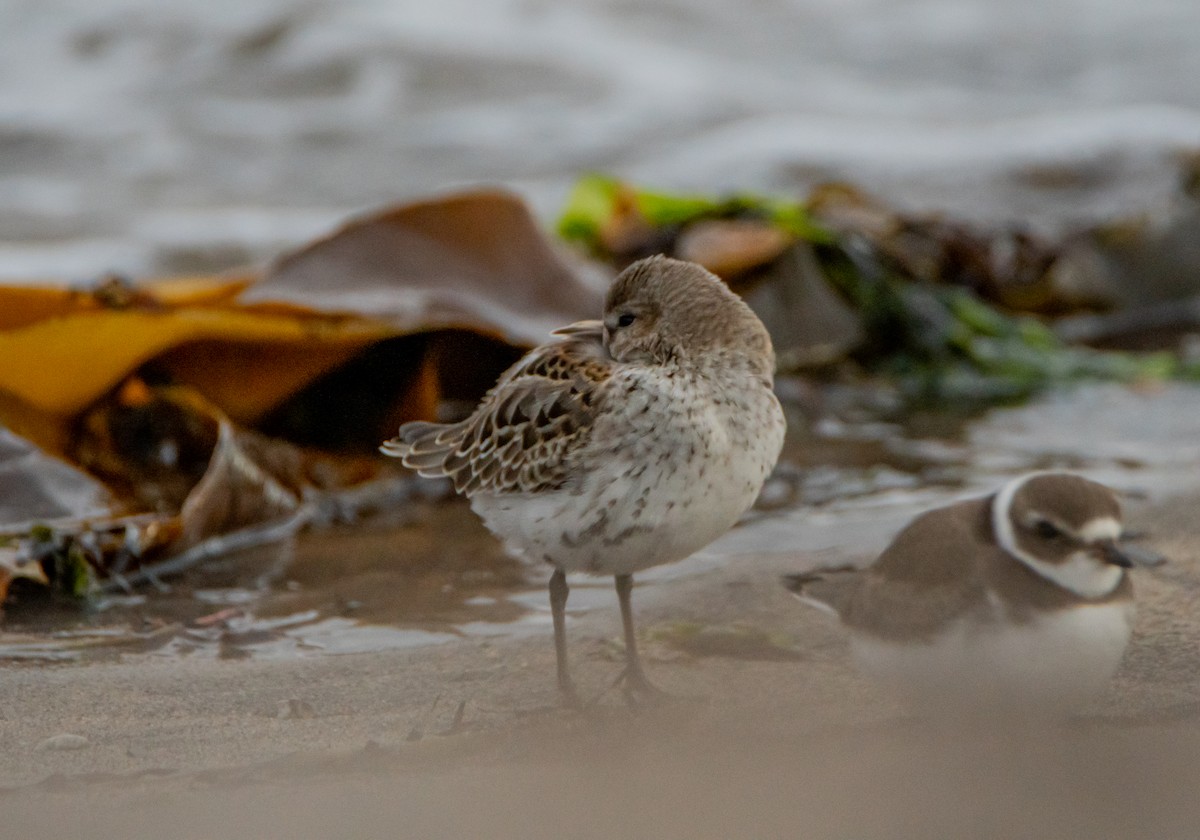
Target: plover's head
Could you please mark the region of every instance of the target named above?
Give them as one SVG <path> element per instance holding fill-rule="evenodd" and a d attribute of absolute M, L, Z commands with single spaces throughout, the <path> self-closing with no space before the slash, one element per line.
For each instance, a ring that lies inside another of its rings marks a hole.
<path fill-rule="evenodd" d="M 605 341 L 611 355 L 619 361 L 661 363 L 673 358 L 694 358 L 703 354 L 722 351 L 747 358 L 755 370 L 770 378 L 774 371 L 774 353 L 766 329 L 749 307 L 716 276 L 697 264 L 658 256 L 635 262 L 618 275 L 608 293 L 604 317 Z"/>
<path fill-rule="evenodd" d="M 1013 480 L 998 492 L 993 502 L 992 515 L 993 530 L 1000 546 L 1041 576 L 1083 598 L 1100 598 L 1113 591 L 1132 562 L 1117 544 L 1122 532 L 1121 510 L 1115 492 L 1103 485 L 1068 473 L 1036 473 Z"/>

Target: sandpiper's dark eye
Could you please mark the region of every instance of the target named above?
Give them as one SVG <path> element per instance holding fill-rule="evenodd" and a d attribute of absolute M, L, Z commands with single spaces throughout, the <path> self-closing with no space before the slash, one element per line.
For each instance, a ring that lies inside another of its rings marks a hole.
<path fill-rule="evenodd" d="M 635 315 L 631 313 L 623 313 L 618 318 L 616 323 L 618 328 L 623 328 L 632 325 L 636 319 Z"/>
<path fill-rule="evenodd" d="M 1044 520 L 1040 520 L 1034 524 L 1035 533 L 1040 537 L 1046 539 L 1053 539 L 1062 536 L 1062 532 L 1055 525 L 1048 521 Z"/>

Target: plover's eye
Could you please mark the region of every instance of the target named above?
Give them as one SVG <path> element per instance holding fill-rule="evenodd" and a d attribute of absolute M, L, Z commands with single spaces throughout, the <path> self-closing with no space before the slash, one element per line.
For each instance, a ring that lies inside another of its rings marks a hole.
<path fill-rule="evenodd" d="M 1034 525 L 1034 531 L 1040 537 L 1046 539 L 1053 539 L 1063 535 L 1060 529 L 1050 522 L 1045 520 L 1039 520 Z"/>
<path fill-rule="evenodd" d="M 628 327 L 633 324 L 637 317 L 632 313 L 623 313 L 618 318 L 616 323 L 618 328 Z"/>

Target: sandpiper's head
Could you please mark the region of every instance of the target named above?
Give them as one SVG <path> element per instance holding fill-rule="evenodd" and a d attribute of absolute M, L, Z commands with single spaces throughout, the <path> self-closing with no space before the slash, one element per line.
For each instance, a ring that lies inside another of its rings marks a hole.
<path fill-rule="evenodd" d="M 1121 510 L 1115 492 L 1104 485 L 1067 473 L 1049 472 L 1029 475 L 1014 479 L 997 493 L 992 508 L 993 529 L 998 542 L 1007 552 L 1050 581 L 1084 598 L 1100 598 L 1113 591 L 1132 562 L 1117 544 L 1122 532 Z"/>
<path fill-rule="evenodd" d="M 749 307 L 716 276 L 697 264 L 656 255 L 634 263 L 618 275 L 608 293 L 604 316 L 605 342 L 611 355 L 619 361 L 661 363 L 673 358 L 693 358 L 709 353 L 737 354 L 747 359 L 755 371 L 770 379 L 774 371 L 774 353 L 766 329 Z"/>

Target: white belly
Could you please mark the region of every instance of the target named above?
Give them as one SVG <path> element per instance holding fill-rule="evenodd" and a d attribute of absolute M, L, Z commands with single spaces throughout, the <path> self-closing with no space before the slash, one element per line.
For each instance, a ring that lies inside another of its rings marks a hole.
<path fill-rule="evenodd" d="M 678 400 L 661 399 L 657 413 L 638 412 L 639 404 L 632 397 L 620 437 L 598 426 L 593 435 L 597 448 L 582 459 L 577 483 L 560 490 L 532 495 L 474 495 L 471 506 L 511 550 L 533 561 L 544 561 L 564 570 L 600 574 L 625 574 L 683 559 L 727 531 L 754 502 L 782 447 L 785 424 L 777 402 L 766 389 L 722 410 L 684 394 Z M 600 443 L 606 435 L 620 442 L 603 447 Z"/>
<path fill-rule="evenodd" d="M 858 668 L 911 705 L 916 713 L 963 715 L 1061 715 L 1077 709 L 1103 693 L 1119 663 L 1130 638 L 1133 606 L 1129 602 L 1079 606 L 1052 613 L 1028 623 L 969 624 L 964 622 L 928 643 L 897 644 L 855 633 L 850 642 Z"/>
<path fill-rule="evenodd" d="M 667 474 L 649 470 L 644 478 L 630 479 L 625 465 L 615 463 L 609 475 L 597 476 L 589 493 L 561 491 L 535 496 L 475 496 L 471 504 L 492 531 L 505 540 L 510 549 L 531 560 L 548 562 L 568 572 L 581 571 L 596 574 L 627 574 L 685 558 L 726 532 L 753 503 L 774 461 L 765 458 L 757 462 L 734 458 L 729 466 L 708 464 L 702 476 L 697 468 L 684 466 Z"/>

